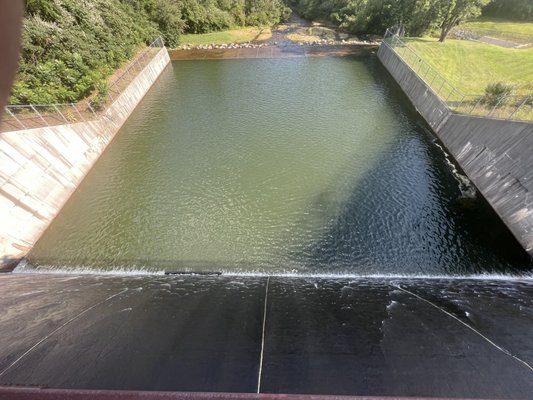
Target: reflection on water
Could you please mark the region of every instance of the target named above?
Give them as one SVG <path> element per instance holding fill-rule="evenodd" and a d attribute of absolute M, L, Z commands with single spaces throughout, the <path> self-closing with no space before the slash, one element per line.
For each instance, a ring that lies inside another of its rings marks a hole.
<path fill-rule="evenodd" d="M 529 271 L 530 260 L 483 201 L 467 195 L 432 136 L 419 126 L 412 111 L 402 105 L 407 101 L 397 93 L 372 57 L 352 59 L 299 59 L 178 62 L 169 67 L 30 254 L 31 263 L 49 267 L 144 268 L 148 269 L 373 274 L 412 274 L 431 275 Z"/>

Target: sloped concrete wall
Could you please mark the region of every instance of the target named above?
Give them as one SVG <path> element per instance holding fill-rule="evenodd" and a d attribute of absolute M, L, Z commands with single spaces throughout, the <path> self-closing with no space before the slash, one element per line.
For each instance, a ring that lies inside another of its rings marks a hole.
<path fill-rule="evenodd" d="M 383 64 L 395 79 L 421 115 L 428 123 L 467 175 L 528 253 L 533 257 L 533 123 L 503 120 L 457 114 L 453 113 L 394 51 L 384 43 L 378 51 L 378 57 Z"/>
<path fill-rule="evenodd" d="M 448 118 L 451 112 L 447 106 L 402 59 L 399 55 L 395 52 L 384 42 L 378 50 L 378 57 L 383 64 L 409 98 L 417 110 L 434 130 L 438 129 L 439 125 Z"/>
<path fill-rule="evenodd" d="M 0 267 L 8 267 L 15 263 L 29 251 L 58 213 L 135 108 L 170 61 L 167 50 L 163 47 L 153 59 L 128 86 L 106 111 L 98 119 L 86 122 L 10 132 L 0 133 Z"/>
<path fill-rule="evenodd" d="M 533 124 L 522 122 L 498 120 L 462 115 L 451 115 L 437 133 L 439 137 L 477 188 L 487 200 L 529 254 L 533 254 Z"/>

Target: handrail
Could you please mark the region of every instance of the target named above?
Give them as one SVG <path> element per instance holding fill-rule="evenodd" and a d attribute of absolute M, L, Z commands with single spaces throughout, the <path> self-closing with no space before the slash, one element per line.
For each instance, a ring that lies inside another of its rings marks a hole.
<path fill-rule="evenodd" d="M 12 131 L 66 124 L 81 122 L 97 118 L 99 111 L 96 106 L 90 98 L 74 103 L 32 104 L 22 105 L 7 105 L 1 123 L 0 127 L 2 131 Z M 111 103 L 121 94 L 123 90 L 144 68 L 155 55 L 152 49 L 165 47 L 162 37 L 158 37 L 148 46 L 139 53 L 136 57 L 116 78 L 108 88 L 107 93 L 102 100 L 102 104 L 107 104 L 111 99 Z"/>
<path fill-rule="evenodd" d="M 512 119 L 533 122 L 533 95 L 519 95 L 501 96 L 495 104 L 487 99 L 483 94 L 466 94 L 459 90 L 440 73 L 411 48 L 407 43 L 389 29 L 387 29 L 382 43 L 387 46 L 397 54 L 407 66 L 415 72 L 438 97 L 452 110 L 457 113 L 471 115 L 484 116 L 492 118 L 508 120 Z"/>

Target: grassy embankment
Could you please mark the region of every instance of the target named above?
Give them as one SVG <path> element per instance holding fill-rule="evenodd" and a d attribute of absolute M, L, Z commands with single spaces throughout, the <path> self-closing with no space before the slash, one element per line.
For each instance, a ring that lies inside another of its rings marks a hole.
<path fill-rule="evenodd" d="M 533 43 L 533 22 L 519 22 L 493 18 L 479 18 L 479 19 L 467 22 L 461 25 L 460 28 L 469 30 L 480 35 L 491 36 L 517 43 L 517 44 L 528 43 Z"/>
<path fill-rule="evenodd" d="M 195 46 L 199 45 L 218 44 L 243 43 L 254 41 L 264 41 L 270 39 L 272 35 L 271 27 L 260 28 L 252 27 L 246 27 L 244 28 L 236 29 L 210 33 L 202 34 L 185 34 L 181 35 L 180 40 L 181 44 L 184 45 L 189 44 Z"/>
<path fill-rule="evenodd" d="M 412 38 L 406 39 L 413 50 L 426 62 L 443 76 L 459 91 L 463 94 L 472 95 L 471 101 L 475 102 L 483 95 L 488 84 L 499 82 L 507 82 L 514 86 L 513 95 L 524 96 L 533 95 L 533 47 L 517 49 L 498 46 L 474 41 L 449 39 L 442 43 L 433 38 Z M 517 23 L 505 22 L 497 23 L 494 19 L 490 22 L 482 20 L 478 22 L 469 22 L 469 26 L 490 26 L 493 32 L 533 32 L 533 23 Z M 516 118 L 533 120 L 533 106 L 525 105 L 519 115 L 515 115 Z M 514 104 L 511 100 L 508 105 L 497 111 L 500 116 L 510 115 Z M 458 93 L 453 93 L 449 100 L 453 102 L 461 101 L 462 95 Z M 480 105 L 476 113 L 483 114 L 489 111 Z"/>
<path fill-rule="evenodd" d="M 424 38 L 420 39 L 408 39 L 410 47 L 425 61 L 438 71 L 451 83 L 465 94 L 483 94 L 487 84 L 503 81 L 516 85 L 515 94 L 524 95 L 533 93 L 533 48 L 523 49 L 511 49 L 472 41 L 448 39 L 443 44 L 432 38 Z"/>

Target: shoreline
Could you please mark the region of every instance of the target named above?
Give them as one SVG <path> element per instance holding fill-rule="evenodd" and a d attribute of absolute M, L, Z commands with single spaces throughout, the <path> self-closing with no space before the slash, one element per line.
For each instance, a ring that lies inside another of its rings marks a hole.
<path fill-rule="evenodd" d="M 171 61 L 196 60 L 238 59 L 292 58 L 303 57 L 318 57 L 331 56 L 340 57 L 366 55 L 373 51 L 377 51 L 379 44 L 369 44 L 359 43 L 357 44 L 336 44 L 332 45 L 328 44 L 324 45 L 309 44 L 279 45 L 272 45 L 252 47 L 226 48 L 198 49 L 168 49 Z"/>

